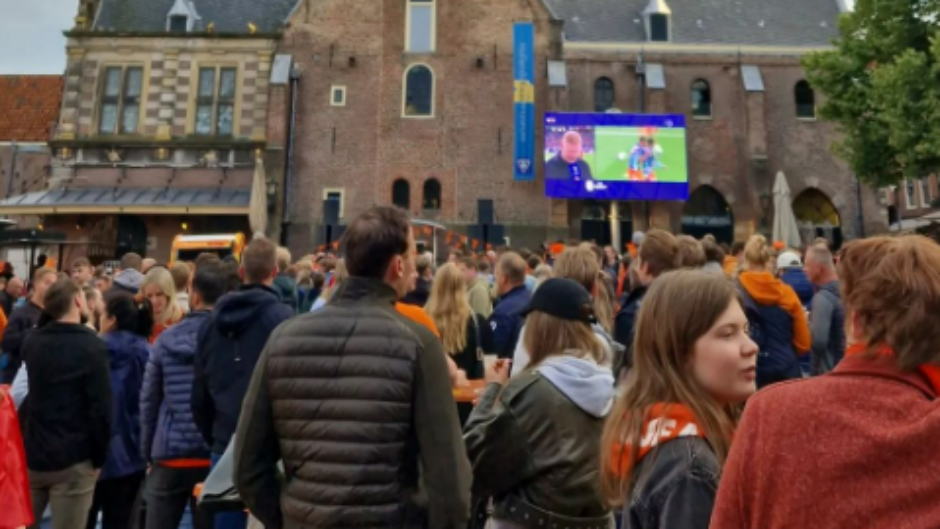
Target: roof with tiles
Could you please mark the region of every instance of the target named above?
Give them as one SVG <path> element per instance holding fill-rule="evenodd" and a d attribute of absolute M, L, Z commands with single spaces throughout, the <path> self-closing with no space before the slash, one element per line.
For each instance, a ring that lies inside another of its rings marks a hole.
<path fill-rule="evenodd" d="M 63 90 L 63 76 L 49 76 L 11 75 L 9 76 L 0 76 L 0 141 L 35 142 L 46 142 L 50 138 L 58 116 Z"/>
<path fill-rule="evenodd" d="M 186 0 L 199 17 L 191 31 L 204 32 L 212 22 L 215 33 L 238 34 L 250 34 L 248 24 L 253 23 L 259 33 L 275 33 L 281 31 L 288 18 L 300 0 Z M 94 24 L 93 30 L 126 33 L 145 33 L 166 32 L 168 16 L 177 0 L 103 0 Z"/>
<path fill-rule="evenodd" d="M 828 46 L 838 35 L 837 21 L 841 11 L 837 0 L 664 0 L 671 10 L 671 43 L 693 45 L 784 46 L 798 46 L 815 47 Z M 648 41 L 642 14 L 650 0 L 544 0 L 554 17 L 565 21 L 565 37 L 567 41 L 639 43 Z"/>

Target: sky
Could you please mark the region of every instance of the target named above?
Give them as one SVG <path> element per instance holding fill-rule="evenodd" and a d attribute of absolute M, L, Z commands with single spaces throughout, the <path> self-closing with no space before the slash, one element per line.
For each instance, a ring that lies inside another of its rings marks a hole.
<path fill-rule="evenodd" d="M 78 0 L 0 0 L 0 75 L 19 74 L 60 74 L 64 72 L 66 59 L 64 31 L 72 27 L 74 18 L 77 14 Z M 855 0 L 847 0 L 850 5 L 854 5 Z"/>
<path fill-rule="evenodd" d="M 73 26 L 78 7 L 78 0 L 0 0 L 0 75 L 17 74 L 63 74 L 66 60 L 65 39 L 62 32 Z"/>

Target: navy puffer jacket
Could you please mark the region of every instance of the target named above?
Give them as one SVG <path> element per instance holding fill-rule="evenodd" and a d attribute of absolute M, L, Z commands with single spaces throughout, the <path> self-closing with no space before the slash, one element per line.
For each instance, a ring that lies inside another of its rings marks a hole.
<path fill-rule="evenodd" d="M 140 451 L 141 441 L 140 412 L 138 397 L 149 355 L 149 345 L 146 337 L 141 337 L 125 331 L 118 331 L 105 334 L 104 339 L 108 346 L 112 393 L 112 427 L 106 462 L 99 478 L 103 480 L 117 478 L 143 471 L 147 465 Z"/>
<path fill-rule="evenodd" d="M 179 323 L 163 332 L 154 345 L 147 368 L 141 398 L 142 434 L 144 456 L 150 461 L 158 461 L 183 458 L 209 458 L 208 449 L 193 419 L 191 408 L 191 394 L 194 375 L 194 362 L 199 333 L 204 324 L 210 320 L 210 313 L 206 311 L 193 311 Z"/>

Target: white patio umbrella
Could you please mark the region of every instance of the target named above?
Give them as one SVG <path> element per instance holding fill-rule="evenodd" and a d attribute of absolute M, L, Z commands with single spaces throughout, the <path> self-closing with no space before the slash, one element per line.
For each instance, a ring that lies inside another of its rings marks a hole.
<path fill-rule="evenodd" d="M 256 158 L 250 198 L 248 215 L 250 228 L 255 235 L 260 234 L 264 234 L 267 228 L 268 216 L 267 212 L 268 208 L 267 201 L 266 179 L 264 166 L 262 158 L 260 156 Z"/>
<path fill-rule="evenodd" d="M 784 174 L 782 171 L 777 173 L 773 190 L 774 204 L 773 241 L 781 241 L 789 248 L 798 248 L 802 243 L 799 230 L 792 207 L 792 203 L 791 192 Z"/>

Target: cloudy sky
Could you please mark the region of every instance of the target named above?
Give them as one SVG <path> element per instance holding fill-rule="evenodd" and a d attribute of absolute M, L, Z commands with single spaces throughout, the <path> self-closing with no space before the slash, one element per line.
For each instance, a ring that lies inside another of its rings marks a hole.
<path fill-rule="evenodd" d="M 78 0 L 0 0 L 0 62 L 0 74 L 63 74 L 65 66 L 65 39 L 61 32 L 73 26 L 73 19 L 77 12 Z"/>
<path fill-rule="evenodd" d="M 63 74 L 65 66 L 65 39 L 61 32 L 72 27 L 74 17 L 77 12 L 78 0 L 0 0 L 0 75 L 9 74 Z M 848 0 L 852 6 L 855 0 Z"/>

